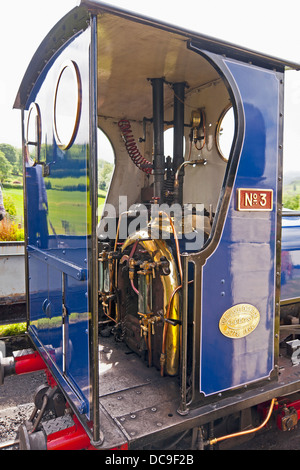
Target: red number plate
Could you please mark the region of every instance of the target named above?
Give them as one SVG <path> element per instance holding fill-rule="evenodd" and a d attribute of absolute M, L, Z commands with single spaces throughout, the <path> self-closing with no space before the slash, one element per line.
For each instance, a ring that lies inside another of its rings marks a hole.
<path fill-rule="evenodd" d="M 272 211 L 273 207 L 273 190 L 268 189 L 264 190 L 242 189 L 238 189 L 237 194 L 237 211 Z"/>

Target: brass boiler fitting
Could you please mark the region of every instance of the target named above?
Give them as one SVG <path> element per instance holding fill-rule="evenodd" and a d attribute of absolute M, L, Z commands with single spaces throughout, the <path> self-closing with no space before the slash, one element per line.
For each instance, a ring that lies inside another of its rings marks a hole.
<path fill-rule="evenodd" d="M 104 294 L 113 293 L 113 285 L 114 263 L 114 252 L 108 252 L 104 250 L 99 255 L 98 261 L 100 265 L 99 288 L 99 293 Z"/>
<path fill-rule="evenodd" d="M 115 266 L 114 265 L 117 253 L 104 250 L 99 255 L 98 261 L 99 263 L 99 281 L 98 294 L 104 308 L 104 312 L 110 319 L 116 323 L 120 322 L 119 321 L 119 312 L 118 303 L 116 300 L 114 281 Z M 115 301 L 115 318 L 111 318 L 112 302 Z"/>
<path fill-rule="evenodd" d="M 165 240 L 144 239 L 148 235 L 148 231 L 142 230 L 133 234 L 127 239 L 122 248 L 123 251 L 137 240 L 139 240 L 139 244 L 148 252 L 156 265 L 161 264 L 161 258 L 164 257 L 164 262 L 168 261 L 170 270 L 169 274 L 159 275 L 163 286 L 163 292 L 164 314 L 166 317 L 169 301 L 173 292 L 180 284 L 180 280 L 174 257 Z M 167 333 L 166 344 L 166 373 L 171 376 L 176 375 L 178 371 L 179 359 L 179 343 L 180 331 L 178 323 L 177 326 L 169 325 Z M 179 297 L 175 295 L 172 305 L 172 311 L 169 317 L 175 320 L 180 320 Z M 154 324 L 159 318 L 152 314 L 151 322 L 151 329 L 154 328 Z M 149 317 L 147 320 L 147 328 L 149 328 Z M 144 315 L 142 320 L 145 320 Z"/>
<path fill-rule="evenodd" d="M 137 272 L 138 276 L 139 303 L 139 314 L 146 315 L 152 315 L 152 278 L 155 278 L 155 270 L 156 264 L 148 261 L 144 261 L 140 266 L 140 270 Z"/>
<path fill-rule="evenodd" d="M 132 257 L 130 260 L 129 258 L 129 277 L 130 281 L 133 281 L 134 280 L 135 268 L 135 261 Z"/>
<path fill-rule="evenodd" d="M 106 273 L 107 265 L 106 267 L 107 259 L 107 253 L 106 251 L 102 251 L 99 255 L 98 261 L 99 265 L 99 285 L 98 289 L 99 295 L 101 295 L 105 293 L 105 292 L 109 289 L 105 287 Z"/>
<path fill-rule="evenodd" d="M 192 128 L 192 140 L 196 143 L 198 139 L 198 130 L 200 127 L 202 121 L 201 117 L 201 113 L 197 110 L 193 110 L 191 116 L 191 120 L 190 124 Z"/>
<path fill-rule="evenodd" d="M 150 368 L 152 365 L 152 342 L 151 338 L 155 333 L 154 325 L 157 320 L 161 320 L 158 316 L 158 318 L 153 315 L 152 306 L 152 279 L 155 278 L 155 273 L 156 263 L 147 261 L 145 261 L 140 265 L 140 269 L 137 271 L 138 277 L 138 314 L 141 318 L 140 322 L 141 334 L 141 338 L 143 335 L 147 344 L 148 352 L 148 364 Z"/>

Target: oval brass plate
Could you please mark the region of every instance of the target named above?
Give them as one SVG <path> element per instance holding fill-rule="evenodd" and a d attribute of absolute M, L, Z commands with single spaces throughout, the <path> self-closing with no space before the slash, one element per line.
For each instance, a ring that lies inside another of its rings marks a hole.
<path fill-rule="evenodd" d="M 222 316 L 219 323 L 219 328 L 222 334 L 227 337 L 235 339 L 244 337 L 250 334 L 256 328 L 259 323 L 260 319 L 260 315 L 258 310 L 252 305 L 248 304 L 239 304 L 232 307 L 225 312 Z"/>

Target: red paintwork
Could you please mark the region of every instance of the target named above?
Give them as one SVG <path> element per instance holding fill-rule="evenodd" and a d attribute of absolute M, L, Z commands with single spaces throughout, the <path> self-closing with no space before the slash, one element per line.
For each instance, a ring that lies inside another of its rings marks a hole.
<path fill-rule="evenodd" d="M 41 357 L 37 352 L 32 353 L 25 356 L 16 357 L 15 360 L 15 373 L 16 375 L 20 375 L 37 371 L 46 369 L 46 367 L 45 363 Z"/>

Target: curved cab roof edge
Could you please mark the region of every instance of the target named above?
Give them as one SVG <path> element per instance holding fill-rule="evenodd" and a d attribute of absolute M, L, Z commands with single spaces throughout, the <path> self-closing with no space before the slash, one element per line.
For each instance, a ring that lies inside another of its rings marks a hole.
<path fill-rule="evenodd" d="M 84 7 L 77 6 L 66 14 L 50 31 L 41 43 L 32 58 L 25 73 L 19 88 L 13 107 L 17 109 L 23 109 L 34 85 L 38 79 L 44 68 L 48 63 L 56 52 L 77 32 L 86 29 L 89 16 L 89 11 Z"/>
<path fill-rule="evenodd" d="M 191 45 L 214 53 L 224 55 L 230 58 L 254 64 L 262 67 L 282 70 L 289 68 L 296 70 L 300 70 L 300 64 L 271 56 L 252 50 L 215 38 L 181 28 L 180 27 L 156 20 L 152 18 L 143 16 L 128 10 L 120 9 L 101 1 L 93 0 L 81 0 L 81 2 L 76 1 L 77 6 L 64 16 L 51 30 L 42 42 L 33 57 L 26 71 L 15 99 L 14 108 L 23 109 L 25 106 L 33 85 L 37 80 L 44 67 L 56 51 L 75 33 L 74 28 L 79 32 L 87 27 L 87 22 L 90 12 L 95 13 L 109 13 L 171 32 L 184 36 Z"/>

